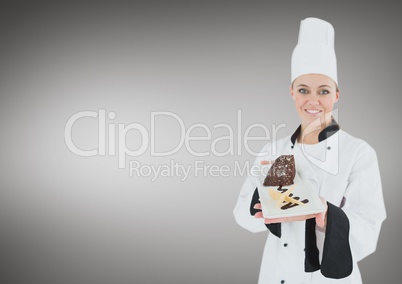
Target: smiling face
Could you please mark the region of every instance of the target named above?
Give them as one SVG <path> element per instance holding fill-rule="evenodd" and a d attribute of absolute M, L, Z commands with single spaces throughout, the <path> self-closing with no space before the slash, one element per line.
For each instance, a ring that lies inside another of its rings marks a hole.
<path fill-rule="evenodd" d="M 295 79 L 290 88 L 291 94 L 295 102 L 296 109 L 302 122 L 302 129 L 313 123 L 319 125 L 328 125 L 331 121 L 331 117 L 334 103 L 338 102 L 339 92 L 334 81 L 330 78 L 324 75 L 318 74 L 305 74 Z"/>

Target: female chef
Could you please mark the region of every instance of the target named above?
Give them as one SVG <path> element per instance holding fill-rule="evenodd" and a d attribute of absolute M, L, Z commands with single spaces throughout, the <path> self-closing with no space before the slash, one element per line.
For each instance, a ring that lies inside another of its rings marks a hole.
<path fill-rule="evenodd" d="M 277 219 L 267 219 L 263 217 L 257 189 L 260 184 L 260 178 L 250 175 L 243 184 L 234 212 L 235 219 L 240 226 L 252 232 L 269 231 L 260 268 L 259 284 L 299 283 L 344 283 L 357 284 L 362 283 L 361 277 L 357 263 L 365 257 L 375 251 L 382 223 L 386 217 L 380 176 L 376 153 L 365 141 L 354 137 L 340 129 L 332 114 L 334 104 L 339 100 L 336 59 L 334 48 L 334 29 L 330 23 L 316 18 L 308 18 L 301 21 L 298 42 L 292 55 L 290 92 L 295 104 L 296 110 L 301 120 L 301 124 L 291 136 L 267 144 L 262 150 L 263 154 L 256 159 L 255 165 L 270 163 L 281 155 L 293 155 L 298 170 L 320 197 L 326 210 L 319 214 Z"/>

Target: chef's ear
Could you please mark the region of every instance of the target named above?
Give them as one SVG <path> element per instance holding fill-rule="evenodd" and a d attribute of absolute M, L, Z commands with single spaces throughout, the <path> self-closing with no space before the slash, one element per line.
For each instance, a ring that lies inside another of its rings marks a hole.
<path fill-rule="evenodd" d="M 337 85 L 336 87 L 336 91 L 335 104 L 339 99 L 339 97 L 340 91 Z"/>
<path fill-rule="evenodd" d="M 290 93 L 293 99 L 294 101 L 295 99 L 293 85 L 293 81 L 292 84 L 290 86 Z"/>

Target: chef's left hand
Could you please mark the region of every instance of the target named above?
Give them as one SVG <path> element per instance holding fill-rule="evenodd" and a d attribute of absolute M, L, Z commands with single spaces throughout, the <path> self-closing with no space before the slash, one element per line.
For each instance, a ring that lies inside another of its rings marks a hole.
<path fill-rule="evenodd" d="M 257 212 L 254 216 L 254 217 L 259 218 L 264 218 L 264 221 L 265 224 L 279 223 L 288 222 L 299 221 L 303 221 L 308 219 L 315 218 L 316 220 L 316 224 L 320 227 L 325 227 L 326 225 L 327 210 L 328 208 L 326 200 L 322 197 L 320 197 L 320 198 L 323 203 L 325 207 L 325 211 L 321 212 L 322 213 L 304 215 L 291 217 L 275 218 L 265 218 L 263 216 L 262 212 Z M 262 204 L 258 203 L 254 205 L 254 209 L 257 209 L 262 210 L 261 205 Z"/>

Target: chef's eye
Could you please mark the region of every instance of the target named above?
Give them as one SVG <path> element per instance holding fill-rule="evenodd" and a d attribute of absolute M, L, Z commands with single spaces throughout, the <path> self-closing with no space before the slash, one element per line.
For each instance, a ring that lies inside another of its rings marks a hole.
<path fill-rule="evenodd" d="M 304 94 L 308 94 L 308 90 L 304 88 L 302 88 L 298 90 L 300 92 L 298 93 Z"/>
<path fill-rule="evenodd" d="M 329 94 L 329 91 L 324 89 L 322 90 L 321 91 L 320 89 L 319 94 L 323 94 L 324 95 Z"/>

